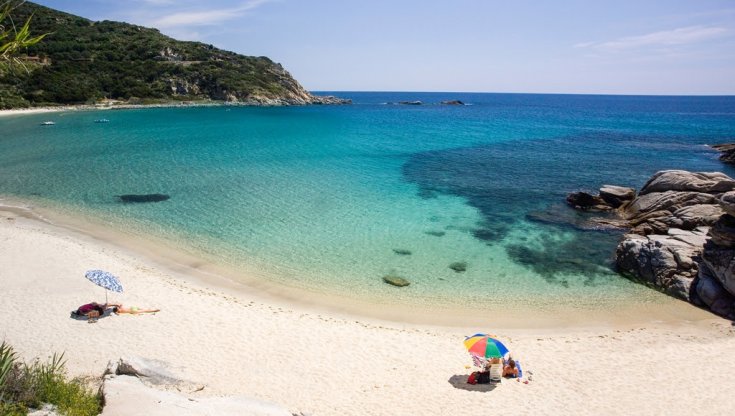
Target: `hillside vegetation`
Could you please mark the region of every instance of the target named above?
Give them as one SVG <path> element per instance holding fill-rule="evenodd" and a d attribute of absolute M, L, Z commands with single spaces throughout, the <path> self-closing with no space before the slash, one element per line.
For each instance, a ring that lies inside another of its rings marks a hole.
<path fill-rule="evenodd" d="M 146 103 L 179 100 L 218 100 L 251 104 L 281 105 L 286 104 L 330 103 L 340 100 L 312 96 L 278 64 L 265 57 L 244 56 L 198 42 L 179 41 L 161 34 L 158 30 L 120 22 L 106 21 L 96 22 L 26 1 L 12 12 L 13 22 L 24 22 L 32 14 L 31 29 L 33 34 L 49 33 L 43 41 L 27 49 L 23 65 L 16 65 L 0 72 L 0 108 L 10 108 L 65 104 L 90 104 L 107 99 Z"/>

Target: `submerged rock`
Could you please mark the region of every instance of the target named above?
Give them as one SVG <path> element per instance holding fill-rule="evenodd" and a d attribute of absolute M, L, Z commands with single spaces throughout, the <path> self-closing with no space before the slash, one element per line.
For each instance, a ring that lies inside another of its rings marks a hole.
<path fill-rule="evenodd" d="M 441 101 L 441 104 L 444 105 L 465 105 L 462 101 L 458 100 L 444 100 L 446 101 Z"/>
<path fill-rule="evenodd" d="M 441 237 L 445 235 L 447 233 L 443 231 L 426 231 L 425 234 L 437 237 Z"/>
<path fill-rule="evenodd" d="M 390 275 L 387 275 L 383 277 L 383 281 L 394 286 L 403 287 L 410 285 L 410 282 L 402 277 Z"/>
<path fill-rule="evenodd" d="M 405 249 L 393 249 L 393 251 L 395 254 L 402 255 L 410 255 L 413 253 L 409 250 Z"/>
<path fill-rule="evenodd" d="M 416 100 L 414 101 L 400 101 L 399 104 L 402 105 L 422 105 L 423 103 L 422 101 Z"/>
<path fill-rule="evenodd" d="M 134 203 L 157 202 L 164 201 L 170 199 L 170 195 L 160 194 L 127 194 L 117 196 L 121 202 L 128 203 Z"/>
<path fill-rule="evenodd" d="M 449 265 L 449 268 L 453 270 L 458 273 L 466 271 L 467 267 L 467 263 L 465 262 L 454 262 Z"/>
<path fill-rule="evenodd" d="M 569 193 L 566 199 L 568 204 L 578 209 L 596 211 L 602 211 L 611 209 L 614 207 L 609 206 L 602 198 L 583 191 Z"/>

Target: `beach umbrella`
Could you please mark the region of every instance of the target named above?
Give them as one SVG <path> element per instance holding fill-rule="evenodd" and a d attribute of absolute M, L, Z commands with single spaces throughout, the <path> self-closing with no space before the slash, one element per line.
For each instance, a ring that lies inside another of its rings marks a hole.
<path fill-rule="evenodd" d="M 494 358 L 504 358 L 509 352 L 506 346 L 501 342 L 490 335 L 484 334 L 477 334 L 465 338 L 464 344 L 468 351 L 473 357 L 476 356 L 483 359 Z"/>
<path fill-rule="evenodd" d="M 85 273 L 85 277 L 92 282 L 106 289 L 106 304 L 107 302 L 107 290 L 111 290 L 119 293 L 123 292 L 123 288 L 117 277 L 108 272 L 100 270 L 90 270 Z"/>

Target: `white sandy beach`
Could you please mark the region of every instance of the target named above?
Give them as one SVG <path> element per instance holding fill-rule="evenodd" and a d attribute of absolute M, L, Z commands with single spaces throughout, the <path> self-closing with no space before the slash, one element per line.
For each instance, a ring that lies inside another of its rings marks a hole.
<path fill-rule="evenodd" d="M 0 117 L 7 116 L 25 115 L 43 113 L 55 112 L 64 111 L 69 111 L 74 109 L 70 107 L 36 107 L 34 108 L 14 109 L 10 109 L 0 110 Z"/>
<path fill-rule="evenodd" d="M 248 287 L 211 279 L 205 281 L 184 270 L 172 270 L 149 258 L 94 237 L 31 218 L 14 209 L 0 210 L 0 288 L 1 335 L 27 359 L 64 351 L 71 375 L 100 375 L 109 361 L 133 355 L 161 361 L 179 376 L 205 388 L 188 394 L 192 397 L 243 395 L 277 403 L 293 411 L 316 415 L 454 415 L 479 413 L 546 414 L 634 414 L 639 415 L 732 414 L 735 365 L 735 327 L 729 322 L 682 304 L 692 318 L 663 323 L 646 321 L 558 328 L 468 328 L 435 326 L 386 321 L 318 309 L 264 296 Z M 498 385 L 469 386 L 465 382 L 471 361 L 462 344 L 464 336 L 480 331 L 494 331 L 534 377 L 528 384 L 507 379 Z M 85 270 L 102 268 L 122 277 L 125 293 L 110 295 L 110 300 L 143 307 L 157 307 L 163 310 L 155 315 L 102 317 L 95 325 L 69 318 L 69 311 L 92 300 L 104 301 L 104 291 L 83 278 Z"/>

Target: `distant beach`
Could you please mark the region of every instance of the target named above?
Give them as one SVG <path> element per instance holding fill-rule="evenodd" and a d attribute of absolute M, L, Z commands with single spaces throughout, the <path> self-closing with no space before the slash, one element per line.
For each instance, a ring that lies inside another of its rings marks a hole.
<path fill-rule="evenodd" d="M 134 104 L 119 102 L 106 104 L 74 105 L 67 105 L 47 107 L 36 107 L 12 109 L 0 109 L 0 117 L 6 116 L 25 115 L 44 113 L 76 111 L 120 110 L 127 109 L 164 108 L 189 107 L 201 107 L 216 106 L 237 105 L 225 102 L 203 101 L 195 102 L 173 102 L 150 104 Z"/>

